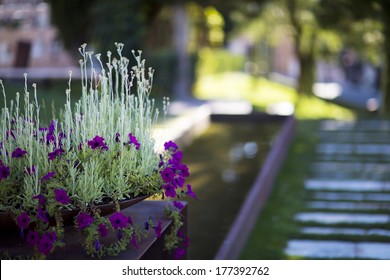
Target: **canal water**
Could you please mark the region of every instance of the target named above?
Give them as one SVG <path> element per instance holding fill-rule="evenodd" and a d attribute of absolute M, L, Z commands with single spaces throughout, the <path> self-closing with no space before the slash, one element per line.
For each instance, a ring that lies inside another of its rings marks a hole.
<path fill-rule="evenodd" d="M 273 122 L 238 122 L 229 123 L 217 122 L 211 124 L 207 131 L 184 150 L 184 162 L 188 165 L 191 175 L 188 180 L 197 195 L 197 201 L 189 200 L 189 233 L 191 244 L 189 254 L 189 259 L 213 259 L 230 227 L 257 175 L 260 171 L 262 165 L 282 124 Z"/>

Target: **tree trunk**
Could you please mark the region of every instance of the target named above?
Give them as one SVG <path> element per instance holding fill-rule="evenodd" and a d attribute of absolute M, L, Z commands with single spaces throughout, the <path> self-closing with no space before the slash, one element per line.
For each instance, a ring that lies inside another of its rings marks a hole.
<path fill-rule="evenodd" d="M 298 93 L 310 95 L 312 92 L 312 86 L 314 82 L 315 76 L 315 64 L 312 50 L 308 53 L 302 53 L 304 52 L 298 50 L 297 53 L 299 61 L 300 67 L 300 74 L 298 79 L 297 88 Z M 314 42 L 310 42 L 310 44 L 314 44 Z"/>
<path fill-rule="evenodd" d="M 295 44 L 295 52 L 299 62 L 300 66 L 300 73 L 298 78 L 297 85 L 296 89 L 299 95 L 296 103 L 298 103 L 300 99 L 299 96 L 303 94 L 307 94 L 308 95 L 312 93 L 312 87 L 314 80 L 314 62 L 314 45 L 316 37 L 316 30 L 314 26 L 312 30 L 304 30 L 304 26 L 300 22 L 297 16 L 297 4 L 296 0 L 290 0 L 286 2 L 287 4 L 287 10 L 288 10 L 291 23 L 295 30 L 294 38 Z M 302 47 L 305 45 L 307 47 Z"/>
<path fill-rule="evenodd" d="M 176 78 L 174 82 L 174 96 L 178 99 L 188 99 L 190 96 L 191 79 L 190 76 L 190 59 L 187 51 L 188 37 L 188 21 L 184 3 L 182 1 L 178 1 L 173 7 L 173 40 L 174 48 L 177 60 Z"/>

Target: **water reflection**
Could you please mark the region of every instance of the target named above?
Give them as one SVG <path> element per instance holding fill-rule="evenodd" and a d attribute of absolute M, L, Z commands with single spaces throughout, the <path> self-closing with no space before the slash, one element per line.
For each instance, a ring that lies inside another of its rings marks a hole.
<path fill-rule="evenodd" d="M 250 141 L 251 142 L 239 143 L 236 144 L 230 149 L 229 154 L 229 164 L 230 166 L 224 170 L 223 169 L 222 176 L 222 180 L 227 183 L 233 183 L 237 181 L 238 177 L 236 169 L 238 163 L 239 165 L 240 161 L 246 158 L 250 159 L 256 157 L 256 156 L 258 152 L 258 146 L 256 142 Z"/>
<path fill-rule="evenodd" d="M 280 128 L 280 124 L 274 123 L 240 123 L 236 124 L 218 123 L 213 123 L 203 136 L 198 138 L 191 146 L 184 150 L 184 161 L 188 164 L 191 174 L 188 183 L 192 184 L 193 188 L 197 193 L 199 199 L 195 202 L 189 200 L 189 229 L 191 242 L 190 259 L 213 259 L 225 235 L 229 229 L 242 202 L 253 183 L 270 148 L 270 144 Z"/>

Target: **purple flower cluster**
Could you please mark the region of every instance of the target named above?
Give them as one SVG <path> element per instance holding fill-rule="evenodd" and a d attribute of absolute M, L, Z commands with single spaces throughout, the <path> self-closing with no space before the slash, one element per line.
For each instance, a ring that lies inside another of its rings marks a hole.
<path fill-rule="evenodd" d="M 5 179 L 10 176 L 10 169 L 9 167 L 4 165 L 2 161 L 0 159 L 0 181 L 4 179 Z"/>
<path fill-rule="evenodd" d="M 128 134 L 129 138 L 129 143 L 130 145 L 134 145 L 137 151 L 138 149 L 139 151 L 140 145 L 140 144 L 135 136 L 131 133 Z"/>
<path fill-rule="evenodd" d="M 43 133 L 45 137 L 40 139 L 41 143 L 45 143 L 48 145 L 52 145 L 57 148 L 58 147 L 62 147 L 62 139 L 66 137 L 66 134 L 63 132 L 58 133 L 58 138 L 55 133 L 56 131 L 57 124 L 55 120 L 52 120 L 50 123 L 49 127 L 43 127 L 39 128 L 39 132 Z M 58 143 L 57 141 L 58 139 Z"/>
<path fill-rule="evenodd" d="M 59 203 L 65 205 L 70 203 L 70 199 L 68 195 L 67 194 L 66 190 L 62 189 L 56 189 L 54 190 L 55 196 L 55 200 Z"/>
<path fill-rule="evenodd" d="M 49 162 L 51 160 L 53 160 L 63 153 L 64 153 L 64 150 L 62 148 L 58 148 L 56 149 L 52 152 L 48 153 L 48 158 Z"/>
<path fill-rule="evenodd" d="M 166 152 L 169 156 L 166 162 L 161 162 L 159 167 L 163 168 L 160 171 L 160 175 L 164 182 L 164 184 L 162 187 L 166 196 L 174 198 L 177 196 L 177 188 L 183 188 L 185 184 L 185 181 L 190 175 L 189 171 L 187 166 L 181 162 L 183 157 L 183 153 L 179 150 L 177 144 L 172 141 L 164 143 L 164 148 Z M 192 191 L 190 185 L 187 185 L 187 189 L 189 186 L 190 192 L 188 190 L 186 193 L 193 197 L 195 195 Z"/>
<path fill-rule="evenodd" d="M 36 209 L 31 209 L 32 211 L 21 212 L 16 218 L 16 222 L 21 234 L 27 245 L 33 247 L 35 252 L 39 252 L 44 255 L 49 254 L 57 245 L 57 235 L 50 223 L 51 219 L 49 213 L 52 206 L 60 208 L 71 203 L 71 198 L 66 189 L 62 188 L 61 184 L 53 189 L 51 184 L 47 184 L 47 181 L 60 180 L 60 173 L 52 166 L 59 160 L 65 160 L 62 155 L 66 153 L 60 140 L 66 137 L 64 133 L 57 133 L 57 123 L 53 120 L 49 126 L 33 133 L 33 137 L 43 145 L 48 145 L 47 151 L 52 151 L 47 154 L 48 165 L 53 167 L 52 171 L 46 169 L 43 174 L 41 169 L 30 162 L 22 167 L 22 172 L 26 176 L 32 176 L 39 172 L 40 181 L 43 192 L 33 197 L 37 203 Z M 118 239 L 125 238 L 137 248 L 140 236 L 139 228 L 133 225 L 132 219 L 121 212 L 116 212 L 106 219 L 87 211 L 80 211 L 75 220 L 76 227 L 82 230 L 88 229 L 84 232 L 88 234 L 94 231 L 92 247 L 99 251 L 107 244 L 101 242 L 101 238 L 107 237 L 109 229 L 114 230 Z M 163 182 L 162 189 L 166 197 L 176 198 L 180 194 L 185 194 L 196 199 L 196 195 L 192 190 L 191 185 L 186 184 L 186 180 L 190 175 L 188 167 L 182 163 L 183 154 L 172 140 L 164 144 L 165 151 L 160 157 L 160 163 L 156 170 L 160 175 Z M 103 137 L 96 135 L 93 139 L 80 143 L 79 149 L 87 149 L 107 151 L 109 149 Z M 123 145 L 130 149 L 140 150 L 141 145 L 136 136 L 132 133 L 127 134 L 129 140 L 121 142 L 121 135 L 117 132 L 114 139 L 117 145 Z M 154 227 L 150 217 L 148 222 L 143 225 L 145 230 L 152 229 L 158 239 L 162 234 L 162 224 L 160 220 Z M 13 144 L 12 158 L 23 160 L 29 153 L 21 147 Z M 12 170 L 0 160 L 0 181 L 9 177 Z M 185 255 L 186 249 L 181 247 L 176 250 L 175 256 L 180 259 Z M 178 212 L 184 208 L 183 204 L 178 201 L 173 201 L 173 206 Z M 6 133 L 16 141 L 18 135 L 11 130 Z M 3 143 L 0 142 L 0 152 L 4 150 Z"/>
<path fill-rule="evenodd" d="M 112 226 L 115 230 L 118 229 L 126 228 L 129 223 L 129 217 L 125 216 L 122 212 L 116 212 L 110 216 L 109 220 Z"/>
<path fill-rule="evenodd" d="M 104 237 L 108 235 L 108 233 L 107 226 L 105 224 L 101 223 L 102 224 L 99 224 L 98 228 L 98 232 L 100 236 L 100 237 Z"/>
<path fill-rule="evenodd" d="M 48 173 L 44 175 L 41 179 L 41 182 L 43 182 L 51 179 L 55 174 L 55 172 L 53 171 L 49 171 Z"/>
<path fill-rule="evenodd" d="M 190 241 L 188 237 L 184 235 L 184 233 L 180 230 L 177 231 L 177 236 L 181 242 L 181 244 L 175 249 L 174 254 L 174 258 L 177 259 L 182 259 L 186 256 L 187 248 L 189 247 Z"/>
<path fill-rule="evenodd" d="M 91 149 L 95 149 L 99 148 L 103 150 L 108 150 L 108 146 L 104 142 L 105 139 L 104 138 L 97 135 L 93 138 L 93 139 L 88 141 L 88 145 Z"/>
<path fill-rule="evenodd" d="M 29 215 L 25 212 L 22 212 L 17 218 L 17 224 L 20 229 L 27 229 L 30 223 L 31 219 Z"/>
<path fill-rule="evenodd" d="M 77 224 L 80 229 L 84 229 L 91 225 L 94 219 L 94 218 L 87 213 L 84 212 L 80 212 L 77 217 L 76 220 Z"/>
<path fill-rule="evenodd" d="M 41 237 L 37 231 L 29 230 L 26 237 L 26 242 L 29 246 L 33 247 L 37 246 L 39 252 L 45 255 L 49 254 L 53 248 L 55 240 L 56 242 L 57 240 L 57 236 L 55 232 L 51 232 L 44 234 Z"/>
<path fill-rule="evenodd" d="M 18 147 L 12 152 L 12 158 L 22 158 L 26 153 L 27 155 L 27 151 L 24 150 Z"/>

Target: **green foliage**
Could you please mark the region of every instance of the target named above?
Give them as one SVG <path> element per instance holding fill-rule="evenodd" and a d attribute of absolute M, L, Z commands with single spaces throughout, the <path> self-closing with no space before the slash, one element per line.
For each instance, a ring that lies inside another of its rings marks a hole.
<path fill-rule="evenodd" d="M 183 239 L 182 238 L 178 238 L 178 232 L 182 227 L 183 225 L 182 216 L 179 212 L 168 207 L 166 207 L 165 210 L 165 214 L 171 221 L 172 219 L 172 225 L 170 231 L 170 233 L 166 235 L 164 239 L 165 243 L 165 249 L 169 252 L 171 252 L 179 246 L 179 243 L 183 241 Z"/>
<path fill-rule="evenodd" d="M 225 50 L 221 49 L 214 49 L 204 48 L 199 51 L 199 60 L 197 64 L 197 77 L 201 76 L 220 73 L 227 72 L 242 71 L 244 67 L 245 57 L 239 55 L 235 55 Z"/>
<path fill-rule="evenodd" d="M 177 66 L 178 58 L 174 51 L 170 49 L 163 50 L 149 51 L 147 53 L 149 63 L 152 65 L 156 72 L 154 76 L 153 83 L 153 93 L 157 96 L 161 97 L 163 96 L 171 98 L 174 98 L 173 94 L 174 86 L 177 81 L 178 74 L 177 71 Z M 197 62 L 199 58 L 197 54 L 189 54 L 190 66 L 190 77 L 191 83 L 195 81 L 195 69 L 197 66 Z"/>

